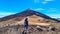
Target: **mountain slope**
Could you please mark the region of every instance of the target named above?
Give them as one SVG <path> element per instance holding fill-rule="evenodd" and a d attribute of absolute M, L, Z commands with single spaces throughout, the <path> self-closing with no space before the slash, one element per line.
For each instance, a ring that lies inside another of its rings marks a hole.
<path fill-rule="evenodd" d="M 0 22 L 4 21 L 15 18 L 15 19 L 20 20 L 21 20 L 26 17 L 29 16 L 36 15 L 44 18 L 49 19 L 60 22 L 60 21 L 59 21 L 55 19 L 51 18 L 48 16 L 39 12 L 33 11 L 35 10 L 28 10 L 30 9 L 26 10 L 22 12 L 15 14 L 11 15 L 1 18 L 0 17 Z"/>
<path fill-rule="evenodd" d="M 0 23 L 2 24 L 6 24 L 18 22 L 20 23 L 24 22 L 24 20 L 27 16 L 28 18 L 30 23 L 51 23 L 60 22 L 60 21 L 59 21 L 55 19 L 51 18 L 48 16 L 39 12 L 37 12 L 33 10 L 29 10 L 31 9 L 27 10 L 26 10 L 16 14 L 7 16 L 0 19 Z"/>

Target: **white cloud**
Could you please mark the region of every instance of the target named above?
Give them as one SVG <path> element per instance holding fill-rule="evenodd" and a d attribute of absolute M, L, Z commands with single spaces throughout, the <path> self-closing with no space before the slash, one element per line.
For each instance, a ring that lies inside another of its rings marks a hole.
<path fill-rule="evenodd" d="M 37 8 L 33 10 L 39 11 L 40 10 L 46 10 L 42 8 Z"/>
<path fill-rule="evenodd" d="M 14 14 L 15 13 L 4 12 L 0 12 L 0 18 L 4 17 L 8 15 Z"/>
<path fill-rule="evenodd" d="M 34 0 L 34 3 L 39 3 L 46 4 L 50 2 L 54 1 L 56 0 Z"/>
<path fill-rule="evenodd" d="M 46 4 L 55 0 L 43 0 L 45 1 L 41 2 L 42 4 Z"/>
<path fill-rule="evenodd" d="M 54 12 L 59 11 L 55 8 L 50 8 L 45 12 Z"/>
<path fill-rule="evenodd" d="M 60 14 L 50 14 L 50 17 L 55 18 L 60 18 Z"/>
<path fill-rule="evenodd" d="M 45 14 L 52 18 L 60 18 L 60 14 L 57 13 L 57 14 L 52 13 L 54 14 L 49 13 L 51 14 Z"/>
<path fill-rule="evenodd" d="M 41 1 L 37 0 L 34 0 L 35 3 L 39 3 Z"/>
<path fill-rule="evenodd" d="M 46 12 L 48 16 L 52 17 L 53 18 L 60 18 L 60 14 L 58 9 L 56 8 L 49 8 Z"/>
<path fill-rule="evenodd" d="M 49 1 L 47 2 L 51 1 L 55 1 L 53 0 L 43 0 L 45 1 Z"/>
<path fill-rule="evenodd" d="M 0 12 L 0 15 L 8 15 L 13 14 L 15 13 L 10 13 L 4 12 Z"/>
<path fill-rule="evenodd" d="M 45 2 L 40 2 L 43 4 L 47 4 L 49 2 L 43 1 Z"/>

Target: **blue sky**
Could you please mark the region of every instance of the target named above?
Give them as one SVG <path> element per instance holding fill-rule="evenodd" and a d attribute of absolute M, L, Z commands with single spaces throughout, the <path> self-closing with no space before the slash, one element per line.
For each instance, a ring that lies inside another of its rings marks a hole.
<path fill-rule="evenodd" d="M 22 11 L 26 10 L 27 8 L 31 8 L 31 9 L 45 14 L 51 17 L 58 18 L 60 18 L 60 0 L 0 0 L 0 18 L 4 17 L 5 16 L 12 15 L 10 14 L 15 14 Z"/>

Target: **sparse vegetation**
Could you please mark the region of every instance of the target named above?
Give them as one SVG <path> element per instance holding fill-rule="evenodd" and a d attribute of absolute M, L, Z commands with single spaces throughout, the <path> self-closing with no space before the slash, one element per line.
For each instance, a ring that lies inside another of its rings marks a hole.
<path fill-rule="evenodd" d="M 24 20 L 25 20 L 25 18 L 28 18 L 29 26 L 28 30 L 29 31 L 28 34 L 60 34 L 60 21 L 56 20 L 56 19 L 51 18 L 48 16 L 47 15 L 37 12 L 33 10 L 26 10 L 26 11 L 20 13 L 17 13 L 18 14 L 10 15 L 10 16 L 6 16 L 6 17 L 0 19 L 0 26 L 2 26 L 2 27 L 0 27 L 0 34 L 21 34 L 24 31 L 24 27 L 23 24 L 24 24 Z M 48 30 L 48 27 L 53 26 L 56 27 L 56 30 L 55 31 L 52 31 L 51 29 L 50 30 Z M 40 26 L 39 28 L 36 28 L 37 25 Z M 20 26 L 17 26 L 19 24 Z M 42 28 L 41 26 L 43 26 Z M 45 27 L 43 28 L 43 27 Z M 40 27 L 41 27 L 41 28 Z M 47 28 L 46 28 L 47 27 Z"/>
<path fill-rule="evenodd" d="M 60 34 L 60 29 L 58 29 L 54 31 L 52 30 L 48 30 L 47 28 L 49 27 L 41 26 L 41 27 L 37 29 L 36 25 L 34 26 L 35 25 L 30 25 L 28 29 L 29 32 L 26 34 Z M 10 26 L 9 28 L 9 26 L 2 28 L 0 28 L 0 34 L 22 34 L 22 33 L 24 30 L 24 26 L 22 25 L 18 26 L 18 25 L 14 26 Z M 18 29 L 16 28 L 19 27 Z M 40 28 L 41 28 L 41 29 L 40 30 Z"/>

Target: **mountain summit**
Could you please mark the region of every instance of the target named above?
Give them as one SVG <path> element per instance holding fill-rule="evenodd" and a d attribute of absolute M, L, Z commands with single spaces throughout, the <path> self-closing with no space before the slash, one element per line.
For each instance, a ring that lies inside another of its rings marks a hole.
<path fill-rule="evenodd" d="M 30 17 L 34 15 L 36 15 L 33 17 L 39 16 L 36 18 L 38 18 L 41 20 L 43 21 L 44 20 L 47 20 L 48 23 L 48 20 L 55 22 L 53 21 L 58 22 L 60 22 L 60 21 L 59 21 L 55 19 L 51 18 L 48 16 L 39 12 L 29 9 L 26 10 L 25 10 L 19 13 L 11 15 L 1 18 L 0 17 L 0 22 L 11 20 L 16 21 L 16 20 L 19 21 L 25 18 L 30 16 Z M 40 19 L 41 18 L 40 17 L 45 19 L 42 20 L 43 19 Z"/>

